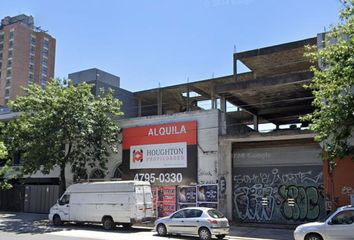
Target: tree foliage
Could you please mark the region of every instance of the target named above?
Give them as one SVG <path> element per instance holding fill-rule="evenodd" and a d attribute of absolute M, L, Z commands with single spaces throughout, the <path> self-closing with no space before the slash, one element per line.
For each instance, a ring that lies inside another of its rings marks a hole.
<path fill-rule="evenodd" d="M 106 169 L 106 165 L 110 152 L 117 152 L 119 127 L 115 118 L 122 114 L 120 110 L 121 103 L 113 97 L 113 92 L 103 93 L 96 97 L 91 92 L 91 86 L 85 83 L 75 86 L 70 81 L 67 86 L 63 86 L 59 80 L 52 80 L 44 90 L 39 86 L 34 84 L 25 89 L 27 96 L 19 97 L 13 102 L 9 102 L 13 111 L 20 112 L 20 116 L 9 123 L 5 131 L 5 140 L 10 152 L 21 152 L 21 162 L 24 174 L 31 174 L 37 171 L 47 174 L 56 166 L 60 167 L 61 190 L 65 191 L 65 167 L 70 166 L 73 173 L 88 166 Z"/>
<path fill-rule="evenodd" d="M 10 169 L 11 161 L 7 160 L 7 156 L 8 156 L 7 150 L 3 142 L 1 140 L 0 143 L 0 161 L 3 165 L 0 170 L 0 189 L 8 189 L 12 187 L 13 186 L 9 183 L 6 175 L 9 173 Z M 2 125 L 1 123 L 0 125 Z"/>
<path fill-rule="evenodd" d="M 340 12 L 340 22 L 336 25 L 331 27 L 331 31 L 327 33 L 324 48 L 309 47 L 306 56 L 311 60 L 314 65 L 311 69 L 314 73 L 314 77 L 312 82 L 309 86 L 314 95 L 313 105 L 317 109 L 303 119 L 311 122 L 310 127 L 316 134 L 316 141 L 323 142 L 325 153 L 324 158 L 333 163 L 337 159 L 352 154 L 352 150 L 348 141 L 353 136 L 354 124 L 354 0 L 350 0 L 346 1 L 342 0 L 343 7 Z"/>

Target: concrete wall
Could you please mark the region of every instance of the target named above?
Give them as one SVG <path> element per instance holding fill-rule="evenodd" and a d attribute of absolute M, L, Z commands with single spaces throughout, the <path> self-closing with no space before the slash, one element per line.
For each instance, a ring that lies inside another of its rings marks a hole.
<path fill-rule="evenodd" d="M 112 87 L 112 86 L 103 82 L 98 81 L 96 84 L 96 90 L 97 94 L 100 88 L 106 89 L 111 88 L 114 92 L 114 97 L 120 100 L 122 103 L 121 109 L 124 114 L 121 118 L 133 118 L 138 116 L 138 111 L 137 100 L 132 92 L 129 91 L 121 88 L 116 87 Z"/>
<path fill-rule="evenodd" d="M 72 80 L 75 85 L 84 82 L 88 82 L 97 81 L 105 83 L 115 87 L 120 87 L 120 79 L 119 77 L 101 70 L 96 68 L 91 68 L 93 69 L 89 69 L 69 74 L 68 78 Z"/>

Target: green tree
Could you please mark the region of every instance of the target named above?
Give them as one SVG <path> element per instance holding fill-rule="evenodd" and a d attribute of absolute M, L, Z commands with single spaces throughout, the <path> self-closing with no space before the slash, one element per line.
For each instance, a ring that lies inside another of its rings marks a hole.
<path fill-rule="evenodd" d="M 310 127 L 316 134 L 316 141 L 323 142 L 325 153 L 322 158 L 329 160 L 330 164 L 334 164 L 337 158 L 342 158 L 353 153 L 348 140 L 353 137 L 354 125 L 354 0 L 342 1 L 343 7 L 340 12 L 340 22 L 336 25 L 331 27 L 330 32 L 326 34 L 325 46 L 322 48 L 308 47 L 307 57 L 311 60 L 314 65 L 311 69 L 314 73 L 314 77 L 312 82 L 308 87 L 312 90 L 314 97 L 313 104 L 317 110 L 302 119 L 306 121 L 310 121 Z"/>
<path fill-rule="evenodd" d="M 9 183 L 6 175 L 8 174 L 10 167 L 11 162 L 10 160 L 6 160 L 8 155 L 7 150 L 3 142 L 1 140 L 0 142 L 0 162 L 5 165 L 3 165 L 0 170 L 0 189 L 8 189 L 12 187 L 13 186 Z M 0 125 L 2 125 L 1 123 Z"/>
<path fill-rule="evenodd" d="M 22 174 L 31 174 L 37 171 L 47 174 L 56 166 L 60 166 L 60 175 L 61 191 L 65 191 L 66 187 L 65 172 L 65 167 L 70 166 L 73 173 L 87 167 L 98 167 L 105 170 L 110 153 L 117 151 L 120 129 L 115 118 L 122 115 L 120 109 L 121 103 L 113 97 L 113 92 L 110 90 L 95 97 L 91 92 L 91 86 L 85 83 L 75 86 L 70 81 L 66 87 L 57 80 L 52 80 L 44 90 L 36 84 L 30 85 L 26 90 L 26 96 L 18 98 L 9 104 L 13 111 L 20 112 L 20 116 L 9 122 L 4 135 L 5 142 L 10 152 L 21 152 Z"/>

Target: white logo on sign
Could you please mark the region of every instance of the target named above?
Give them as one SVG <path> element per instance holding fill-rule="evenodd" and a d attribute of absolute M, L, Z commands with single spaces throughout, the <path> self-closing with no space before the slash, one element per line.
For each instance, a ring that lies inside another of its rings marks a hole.
<path fill-rule="evenodd" d="M 150 128 L 148 134 L 148 136 L 158 136 L 171 135 L 186 134 L 186 129 L 184 125 L 183 125 L 179 128 L 176 126 L 170 126 L 155 128 Z"/>

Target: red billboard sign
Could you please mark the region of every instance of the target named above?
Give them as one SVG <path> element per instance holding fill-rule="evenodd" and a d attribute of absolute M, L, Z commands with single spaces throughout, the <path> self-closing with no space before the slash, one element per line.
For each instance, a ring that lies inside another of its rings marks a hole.
<path fill-rule="evenodd" d="M 135 127 L 123 129 L 123 160 L 122 167 L 124 179 L 144 180 L 163 185 L 166 184 L 188 184 L 191 182 L 196 182 L 197 162 L 197 121 L 189 121 L 187 122 L 181 122 L 153 125 Z"/>
<path fill-rule="evenodd" d="M 128 128 L 123 129 L 123 149 L 125 150 L 130 149 L 131 146 L 142 145 L 149 145 L 167 143 L 185 142 L 189 145 L 197 145 L 197 121 L 191 121 L 189 122 L 181 122 L 165 124 L 153 125 Z"/>

